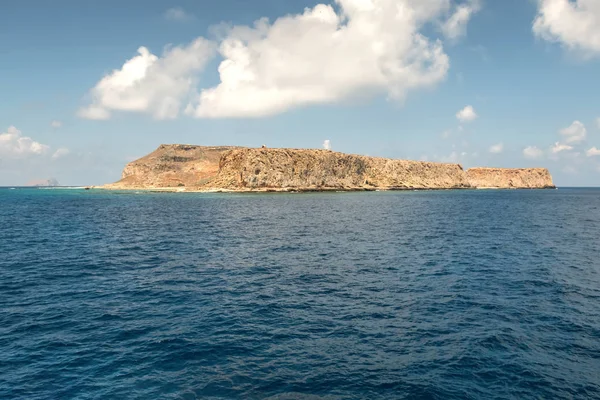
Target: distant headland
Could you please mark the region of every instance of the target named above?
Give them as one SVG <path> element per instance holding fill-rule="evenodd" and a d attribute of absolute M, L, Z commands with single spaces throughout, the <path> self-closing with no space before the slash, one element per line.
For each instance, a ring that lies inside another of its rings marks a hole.
<path fill-rule="evenodd" d="M 46 179 L 40 179 L 32 180 L 26 183 L 25 186 L 42 187 L 53 187 L 60 186 L 60 183 L 54 178 L 50 178 Z"/>
<path fill-rule="evenodd" d="M 544 168 L 509 169 L 499 168 L 473 168 L 465 171 L 460 164 L 401 160 L 347 154 L 328 150 L 269 148 L 249 148 L 230 146 L 205 146 L 174 144 L 162 144 L 153 152 L 128 164 L 123 170 L 122 179 L 115 183 L 100 188 L 120 190 L 125 189 L 174 191 L 231 191 L 235 192 L 270 191 L 393 190 L 495 188 L 502 189 L 542 189 L 555 187 L 549 171 Z"/>

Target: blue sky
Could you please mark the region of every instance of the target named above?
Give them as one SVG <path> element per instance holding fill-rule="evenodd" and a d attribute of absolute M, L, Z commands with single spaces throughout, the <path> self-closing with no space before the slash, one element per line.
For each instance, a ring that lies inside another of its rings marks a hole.
<path fill-rule="evenodd" d="M 0 13 L 0 160 L 0 185 L 21 185 L 30 180 L 53 177 L 67 185 L 101 184 L 117 180 L 124 165 L 165 143 L 319 148 L 330 139 L 333 150 L 377 156 L 457 162 L 465 166 L 523 167 L 548 167 L 559 186 L 598 186 L 600 182 L 600 78 L 600 0 L 503 0 L 342 0 L 327 2 L 302 0 L 140 1 L 136 0 L 91 2 L 68 0 L 6 0 Z M 264 17 L 269 21 L 254 25 Z"/>

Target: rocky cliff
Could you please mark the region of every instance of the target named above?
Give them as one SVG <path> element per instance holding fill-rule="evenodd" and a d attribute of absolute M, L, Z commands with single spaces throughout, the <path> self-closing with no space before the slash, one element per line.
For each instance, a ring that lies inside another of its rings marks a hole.
<path fill-rule="evenodd" d="M 250 191 L 279 190 L 363 190 L 386 189 L 456 189 L 480 187 L 511 188 L 554 188 L 549 171 L 539 168 L 523 169 L 475 168 L 466 171 L 458 164 L 437 163 L 389 159 L 347 154 L 325 150 L 248 148 L 224 146 L 210 147 L 187 145 L 161 145 L 156 151 L 125 166 L 121 180 L 104 188 L 111 189 L 149 189 L 206 191 L 211 190 Z"/>
<path fill-rule="evenodd" d="M 467 178 L 471 186 L 479 188 L 521 188 L 525 189 L 540 188 L 555 188 L 552 178 L 548 170 L 544 168 L 510 169 L 496 168 L 472 168 L 467 171 Z"/>
<path fill-rule="evenodd" d="M 155 151 L 126 165 L 123 171 L 121 180 L 111 185 L 106 185 L 106 188 L 124 189 L 129 188 L 155 188 L 198 187 L 204 184 L 210 179 L 217 175 L 219 168 L 219 161 L 223 153 L 238 148 L 233 146 L 201 146 L 176 144 L 170 145 L 162 144 Z"/>
<path fill-rule="evenodd" d="M 293 149 L 251 149 L 247 148 L 234 150 L 223 154 L 220 162 L 218 176 L 208 184 L 213 187 L 250 189 L 283 188 L 306 190 L 337 189 L 351 190 L 364 189 L 445 189 L 470 187 L 461 165 L 387 159 L 347 154 L 323 150 Z"/>

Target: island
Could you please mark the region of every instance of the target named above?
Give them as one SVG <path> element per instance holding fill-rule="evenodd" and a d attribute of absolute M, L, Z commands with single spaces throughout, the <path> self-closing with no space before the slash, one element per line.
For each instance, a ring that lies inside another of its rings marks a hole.
<path fill-rule="evenodd" d="M 38 179 L 32 180 L 26 183 L 25 186 L 40 187 L 55 187 L 60 186 L 60 183 L 54 178 L 50 178 L 46 179 Z"/>
<path fill-rule="evenodd" d="M 467 189 L 485 188 L 508 189 L 544 189 L 555 188 L 549 171 L 545 168 L 508 169 L 504 168 L 473 168 L 465 171 L 460 164 L 391 159 L 341 153 L 328 150 L 273 148 L 251 148 L 231 146 L 204 146 L 181 144 L 162 144 L 153 152 L 128 164 L 124 169 L 120 181 L 105 185 L 100 188 L 118 190 L 131 189 L 142 190 L 211 192 L 318 191 L 400 190 Z"/>

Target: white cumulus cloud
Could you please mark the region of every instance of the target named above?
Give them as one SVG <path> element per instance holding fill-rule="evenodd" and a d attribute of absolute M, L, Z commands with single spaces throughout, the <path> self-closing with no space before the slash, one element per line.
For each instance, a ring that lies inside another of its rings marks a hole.
<path fill-rule="evenodd" d="M 570 49 L 580 51 L 589 56 L 600 54 L 600 1 L 596 0 L 538 0 L 538 13 L 533 24 L 533 32 L 544 40 L 560 43 Z"/>
<path fill-rule="evenodd" d="M 354 98 L 385 94 L 392 100 L 402 101 L 410 90 L 434 86 L 446 77 L 450 63 L 440 38 L 432 36 L 436 32 L 430 28 L 439 26 L 443 37 L 454 39 L 464 35 L 467 24 L 479 7 L 478 0 L 334 0 L 334 4 L 318 4 L 302 13 L 280 17 L 271 23 L 267 18 L 260 19 L 251 26 L 229 26 L 221 25 L 215 43 L 199 38 L 190 45 L 168 49 L 160 58 L 141 46 L 138 54 L 100 80 L 90 92 L 91 102 L 78 112 L 81 117 L 92 119 L 110 119 L 112 111 L 146 112 L 158 119 L 176 118 L 183 108 L 187 114 L 199 118 L 260 117 L 273 115 L 303 106 L 332 103 Z M 215 47 L 222 58 L 218 68 L 220 82 L 214 87 L 198 88 L 199 76 Z M 167 10 L 165 17 L 179 21 L 188 15 L 181 7 Z"/>
<path fill-rule="evenodd" d="M 77 113 L 79 117 L 92 120 L 105 120 L 109 119 L 111 115 L 109 111 L 101 106 L 93 105 L 88 106 L 80 109 Z"/>
<path fill-rule="evenodd" d="M 323 143 L 323 148 L 327 150 L 331 150 L 331 144 L 330 140 L 325 140 Z"/>
<path fill-rule="evenodd" d="M 525 158 L 533 159 L 537 159 L 542 157 L 543 155 L 543 150 L 542 150 L 535 146 L 528 146 L 523 150 L 523 154 Z"/>
<path fill-rule="evenodd" d="M 125 62 L 121 69 L 115 70 L 100 80 L 90 92 L 92 100 L 88 106 L 79 110 L 79 116 L 84 118 L 100 120 L 110 118 L 112 111 L 150 112 L 156 119 L 172 119 L 179 115 L 183 102 L 189 97 L 197 82 L 197 75 L 205 66 L 212 56 L 214 51 L 212 43 L 200 37 L 187 46 L 167 48 L 161 57 L 156 56 L 143 46 L 138 49 L 138 55 Z"/>
<path fill-rule="evenodd" d="M 428 38 L 422 32 L 424 27 L 433 23 L 445 23 L 452 10 L 453 1 L 445 0 L 335 0 L 338 6 L 337 12 L 331 5 L 319 4 L 299 14 L 282 17 L 270 24 L 265 18 L 258 21 L 251 27 L 234 27 L 228 30 L 218 50 L 224 59 L 219 67 L 220 83 L 215 87 L 202 90 L 197 100 L 188 110 L 193 116 L 208 118 L 231 117 L 257 117 L 273 115 L 298 107 L 314 104 L 334 103 L 349 98 L 386 92 L 391 99 L 402 100 L 409 90 L 432 86 L 445 79 L 449 66 L 449 58 L 443 49 L 441 41 Z M 471 17 L 458 20 L 456 31 Z"/>
<path fill-rule="evenodd" d="M 597 147 L 592 147 L 586 151 L 586 155 L 589 157 L 600 156 L 600 149 L 595 148 Z"/>
<path fill-rule="evenodd" d="M 551 147 L 551 151 L 553 154 L 557 154 L 564 151 L 568 151 L 573 149 L 573 147 L 569 145 L 560 143 L 561 142 L 557 142 Z"/>
<path fill-rule="evenodd" d="M 434 159 L 440 162 L 447 163 L 457 163 L 462 162 L 469 158 L 469 154 L 468 153 L 464 151 L 460 152 L 456 151 L 452 151 L 449 155 L 445 156 L 438 157 L 438 155 L 434 156 Z M 473 153 L 471 157 L 477 157 L 477 153 Z"/>
<path fill-rule="evenodd" d="M 498 154 L 503 152 L 504 147 L 503 143 L 499 143 L 494 145 L 493 145 L 489 148 L 489 152 L 491 153 Z"/>
<path fill-rule="evenodd" d="M 15 126 L 10 126 L 6 132 L 0 134 L 0 156 L 18 158 L 36 155 L 41 155 L 45 153 L 49 150 L 49 146 L 40 143 L 29 137 L 23 136 L 21 132 Z"/>
<path fill-rule="evenodd" d="M 62 122 L 58 120 L 54 120 L 52 121 L 51 122 L 51 127 L 56 129 L 62 127 Z"/>
<path fill-rule="evenodd" d="M 565 136 L 565 141 L 568 143 L 577 143 L 582 141 L 586 138 L 587 132 L 585 125 L 579 121 L 574 121 L 570 126 L 561 130 L 560 133 L 561 135 Z"/>
<path fill-rule="evenodd" d="M 596 125 L 599 130 L 600 128 L 600 117 L 596 119 Z"/>
<path fill-rule="evenodd" d="M 456 116 L 457 119 L 462 122 L 469 122 L 473 121 L 478 118 L 478 116 L 475 111 L 473 107 L 470 105 L 468 105 L 457 113 Z"/>

